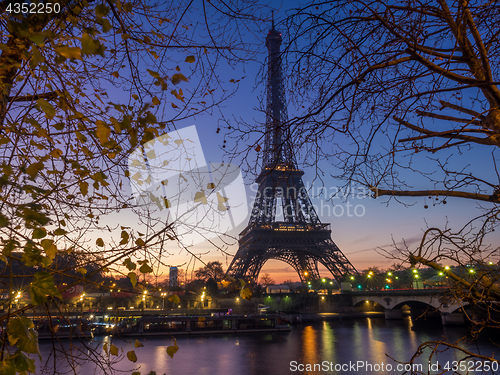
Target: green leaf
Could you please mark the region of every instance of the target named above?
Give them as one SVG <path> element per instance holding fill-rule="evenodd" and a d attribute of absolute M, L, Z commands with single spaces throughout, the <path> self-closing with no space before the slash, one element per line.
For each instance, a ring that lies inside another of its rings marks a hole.
<path fill-rule="evenodd" d="M 81 181 L 79 187 L 80 187 L 80 191 L 84 197 L 85 196 L 88 194 L 88 186 L 89 186 L 88 182 L 84 181 Z"/>
<path fill-rule="evenodd" d="M 109 137 L 111 133 L 111 129 L 109 125 L 100 120 L 96 121 L 96 134 L 99 139 L 101 144 L 103 145 L 109 141 Z"/>
<path fill-rule="evenodd" d="M 61 228 L 56 229 L 53 233 L 53 234 L 57 236 L 64 235 L 68 232 L 67 231 Z"/>
<path fill-rule="evenodd" d="M 44 47 L 45 43 L 44 45 L 45 36 L 44 34 L 36 33 L 30 33 L 28 37 L 32 42 L 41 47 Z"/>
<path fill-rule="evenodd" d="M 135 353 L 135 351 L 131 350 L 133 351 L 128 351 L 127 354 L 127 358 L 131 361 L 135 363 L 136 361 L 137 363 L 137 357 Z"/>
<path fill-rule="evenodd" d="M 130 258 L 126 258 L 123 264 L 124 265 L 128 268 L 127 269 L 131 271 L 136 269 L 136 264 L 133 262 L 132 262 Z"/>
<path fill-rule="evenodd" d="M 132 272 L 129 272 L 128 275 L 129 278 L 133 287 L 135 288 L 135 287 L 137 283 L 137 277 L 136 273 Z"/>
<path fill-rule="evenodd" d="M 174 340 L 174 345 L 172 346 L 168 346 L 167 349 L 167 353 L 172 359 L 174 355 L 178 350 L 179 348 L 178 346 L 175 337 Z"/>
<path fill-rule="evenodd" d="M 26 170 L 26 172 L 33 180 L 39 172 L 41 170 L 44 168 L 44 164 L 41 162 L 31 164 Z"/>
<path fill-rule="evenodd" d="M 176 294 L 174 294 L 170 296 L 169 295 L 168 300 L 172 302 L 176 305 L 178 305 L 180 303 L 180 299 L 178 295 Z"/>
<path fill-rule="evenodd" d="M 185 60 L 185 62 L 190 63 L 194 63 L 195 61 L 195 57 L 192 55 L 188 56 L 187 56 Z"/>
<path fill-rule="evenodd" d="M 47 232 L 45 228 L 36 228 L 33 232 L 32 234 L 32 238 L 35 239 L 39 239 L 44 238 L 47 234 Z"/>
<path fill-rule="evenodd" d="M 54 48 L 55 52 L 64 57 L 70 59 L 81 59 L 81 49 L 77 47 L 62 46 Z"/>
<path fill-rule="evenodd" d="M 19 242 L 12 240 L 10 240 L 6 242 L 2 250 L 2 254 L 6 256 L 7 257 L 9 257 L 19 244 Z"/>
<path fill-rule="evenodd" d="M 249 300 L 251 300 L 253 293 L 251 289 L 247 287 L 241 289 L 240 294 L 241 298 Z"/>
<path fill-rule="evenodd" d="M 14 362 L 11 358 L 5 358 L 4 360 L 0 362 L 0 374 L 3 375 L 16 375 L 16 366 Z"/>
<path fill-rule="evenodd" d="M 11 317 L 8 322 L 7 327 L 7 331 L 9 343 L 12 346 L 16 346 L 22 351 L 29 353 L 39 353 L 37 332 L 34 330 L 34 326 L 33 322 L 29 319 L 25 317 Z"/>
<path fill-rule="evenodd" d="M 102 238 L 98 238 L 96 241 L 96 245 L 100 247 L 104 247 L 104 242 Z"/>
<path fill-rule="evenodd" d="M 12 358 L 16 367 L 16 371 L 20 373 L 24 372 L 28 372 L 35 373 L 36 369 L 35 363 L 35 359 L 32 359 L 27 356 L 19 350 L 16 353 Z"/>
<path fill-rule="evenodd" d="M 98 40 L 94 40 L 91 36 L 85 33 L 83 35 L 81 40 L 82 44 L 82 53 L 85 55 L 94 55 L 98 53 L 100 48 L 100 43 Z"/>
<path fill-rule="evenodd" d="M 30 285 L 30 295 L 32 304 L 37 305 L 44 304 L 47 300 L 47 296 L 57 297 L 62 300 L 62 295 L 56 287 L 54 283 L 53 278 L 48 272 L 37 272 L 34 274 L 34 278 Z"/>
<path fill-rule="evenodd" d="M 127 244 L 129 240 L 129 236 L 128 232 L 124 231 L 121 232 L 121 237 L 122 239 L 119 244 L 122 245 L 123 245 Z"/>
<path fill-rule="evenodd" d="M 152 273 L 153 271 L 151 267 L 146 263 L 144 263 L 139 269 L 140 272 L 145 273 Z"/>
<path fill-rule="evenodd" d="M 39 63 L 44 61 L 45 60 L 43 56 L 40 52 L 38 48 L 35 46 L 33 46 L 32 49 L 32 53 L 30 62 L 30 66 L 32 69 L 36 67 Z"/>
<path fill-rule="evenodd" d="M 41 244 L 45 251 L 48 257 L 52 260 L 54 259 L 56 254 L 57 254 L 57 248 L 53 240 L 49 239 L 43 239 L 41 242 Z"/>
<path fill-rule="evenodd" d="M 55 108 L 48 102 L 45 99 L 41 98 L 37 100 L 37 103 L 41 109 L 46 115 L 46 116 L 48 119 L 52 119 L 55 115 Z"/>
<path fill-rule="evenodd" d="M 7 217 L 4 214 L 0 213 L 0 227 L 5 227 L 9 225 L 9 221 Z"/>
<path fill-rule="evenodd" d="M 109 13 L 110 9 L 110 8 L 103 4 L 100 4 L 95 7 L 95 9 L 96 15 L 99 17 L 104 17 Z"/>

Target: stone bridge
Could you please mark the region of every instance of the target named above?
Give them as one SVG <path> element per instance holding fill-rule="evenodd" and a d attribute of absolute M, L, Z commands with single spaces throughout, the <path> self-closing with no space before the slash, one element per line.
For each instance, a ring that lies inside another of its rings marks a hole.
<path fill-rule="evenodd" d="M 345 292 L 342 294 L 350 294 L 353 308 L 369 301 L 376 302 L 385 308 L 385 315 L 386 319 L 402 319 L 403 315 L 401 309 L 405 304 L 412 309 L 429 309 L 429 307 L 441 314 L 442 324 L 447 325 L 464 324 L 463 312 L 457 311 L 469 303 L 461 303 L 446 294 L 450 290 L 446 288 L 436 288 L 434 289 L 416 289 L 394 290 L 372 291 L 359 291 Z"/>

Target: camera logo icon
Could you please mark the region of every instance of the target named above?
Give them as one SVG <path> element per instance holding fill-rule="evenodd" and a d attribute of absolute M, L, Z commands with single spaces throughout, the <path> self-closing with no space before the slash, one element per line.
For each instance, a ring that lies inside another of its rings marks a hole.
<path fill-rule="evenodd" d="M 242 175 L 238 166 L 225 163 L 207 163 L 195 125 L 167 133 L 148 142 L 134 150 L 128 158 L 129 177 L 133 195 L 137 205 L 152 212 L 167 211 L 167 221 L 172 224 L 181 245 L 187 247 L 218 237 L 225 236 L 229 231 L 245 221 L 248 215 L 248 203 Z"/>

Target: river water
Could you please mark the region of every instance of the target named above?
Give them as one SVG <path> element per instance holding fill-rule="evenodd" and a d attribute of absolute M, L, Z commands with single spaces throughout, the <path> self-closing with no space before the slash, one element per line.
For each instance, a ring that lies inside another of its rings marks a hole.
<path fill-rule="evenodd" d="M 411 374 L 396 361 L 409 362 L 422 342 L 446 339 L 450 342 L 455 342 L 466 336 L 466 327 L 445 327 L 435 322 L 412 322 L 410 317 L 397 321 L 387 321 L 382 318 L 367 318 L 338 321 L 326 321 L 293 325 L 291 332 L 275 333 L 177 337 L 178 351 L 171 359 L 166 352 L 166 347 L 173 344 L 173 338 L 141 338 L 142 347 L 134 348 L 135 339 L 125 341 L 113 339 L 113 343 L 119 350 L 119 356 L 109 356 L 114 363 L 105 364 L 101 367 L 97 365 L 99 357 L 88 359 L 87 355 L 92 353 L 91 349 L 97 349 L 97 353 L 103 354 L 102 343 L 76 343 L 72 345 L 66 339 L 55 344 L 56 352 L 51 342 L 41 342 L 40 347 L 46 368 L 37 360 L 37 374 L 53 373 L 54 365 L 59 373 L 92 374 L 131 374 L 136 370 L 142 375 L 155 371 L 157 375 L 167 374 L 184 375 L 188 374 L 215 375 L 235 374 L 239 375 L 326 374 Z M 414 370 L 432 374 L 442 373 L 437 366 L 451 369 L 445 373 L 453 374 L 453 366 L 457 366 L 457 374 L 500 374 L 500 369 L 493 371 L 468 371 L 463 368 L 478 368 L 472 360 L 462 363 L 462 370 L 456 362 L 466 356 L 453 350 L 437 353 L 429 363 L 430 349 L 426 349 L 416 360 Z M 474 343 L 467 340 L 459 342 L 459 346 L 474 352 L 489 356 L 500 350 L 486 338 Z M 78 363 L 72 367 L 59 351 L 71 349 L 72 361 Z M 135 350 L 138 362 L 132 363 L 126 356 L 126 352 Z M 98 339 L 109 343 L 109 336 Z"/>

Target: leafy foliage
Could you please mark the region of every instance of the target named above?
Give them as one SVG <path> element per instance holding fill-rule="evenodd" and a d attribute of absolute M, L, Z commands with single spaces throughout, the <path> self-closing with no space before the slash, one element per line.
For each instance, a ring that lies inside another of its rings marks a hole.
<path fill-rule="evenodd" d="M 215 62 L 246 58 L 248 50 L 237 34 L 225 35 L 224 30 L 235 30 L 242 19 L 249 26 L 254 17 L 246 12 L 246 4 L 227 4 L 229 14 L 208 2 L 202 11 L 208 23 L 201 27 L 205 31 L 190 30 L 191 19 L 197 19 L 198 9 L 189 6 L 189 2 L 136 1 L 132 2 L 71 0 L 62 2 L 58 13 L 14 13 L 6 11 L 7 1 L 0 4 L 0 202 L 0 231 L 2 278 L 4 292 L 15 296 L 20 288 L 29 288 L 31 302 L 16 303 L 14 297 L 10 298 L 1 318 L 6 328 L 2 348 L 1 373 L 43 372 L 23 353 L 38 353 L 32 323 L 22 315 L 26 309 L 40 306 L 40 312 L 58 316 L 64 311 L 61 291 L 82 283 L 98 291 L 109 290 L 102 285 L 104 272 L 122 273 L 125 267 L 134 288 L 138 283 L 135 268 L 144 274 L 152 274 L 156 269 L 164 242 L 175 238 L 171 226 L 162 221 L 155 221 L 147 210 L 135 206 L 127 193 L 127 158 L 131 151 L 175 127 L 175 122 L 214 107 L 233 93 L 222 88 L 212 69 Z M 120 223 L 110 224 L 109 215 L 119 212 L 121 219 L 135 214 L 146 236 Z M 92 360 L 108 361 L 98 353 L 92 353 Z M 118 357 L 118 348 L 111 344 L 108 352 Z M 133 362 L 138 361 L 132 350 L 126 356 Z"/>

